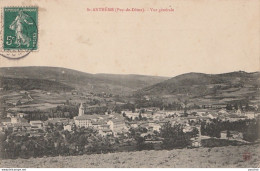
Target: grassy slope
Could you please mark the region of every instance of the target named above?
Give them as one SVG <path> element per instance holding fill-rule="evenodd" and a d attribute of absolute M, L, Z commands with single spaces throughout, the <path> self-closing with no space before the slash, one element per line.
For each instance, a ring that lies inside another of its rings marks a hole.
<path fill-rule="evenodd" d="M 61 167 L 107 167 L 174 167 L 180 168 L 185 167 L 220 167 L 224 168 L 229 167 L 233 167 L 252 168 L 259 167 L 260 162 L 259 158 L 260 156 L 259 149 L 260 151 L 259 145 L 246 145 L 242 146 L 232 146 L 220 147 L 208 148 L 186 149 L 177 149 L 169 151 L 164 150 L 160 151 L 151 151 L 129 152 L 125 152 L 106 154 L 98 154 L 78 156 L 59 157 L 37 158 L 26 159 L 6 160 L 1 161 L 0 167 L 5 168 L 10 168 L 46 167 L 50 168 Z M 243 158 L 243 154 L 247 152 L 251 154 L 251 159 L 245 161 Z"/>
<path fill-rule="evenodd" d="M 96 92 L 107 92 L 117 94 L 125 93 L 129 93 L 135 90 L 142 88 L 146 86 L 152 85 L 165 80 L 169 78 L 163 77 L 150 76 L 134 75 L 126 75 L 104 74 L 91 74 L 78 71 L 70 69 L 54 67 L 8 67 L 4 68 L 0 68 L 0 77 L 25 78 L 36 79 L 40 79 L 54 81 L 62 83 L 72 87 L 88 90 Z"/>
<path fill-rule="evenodd" d="M 249 98 L 256 98 L 259 94 L 259 90 L 256 89 L 260 84 L 260 73 L 258 72 L 253 73 L 239 72 L 230 72 L 232 73 L 218 74 L 214 75 L 198 73 L 189 73 L 177 76 L 168 80 L 161 82 L 151 86 L 146 87 L 136 92 L 137 95 L 161 95 L 159 96 L 168 95 L 188 96 L 197 100 L 200 99 L 207 99 L 208 101 L 211 99 L 220 102 L 221 99 L 232 99 L 236 100 Z"/>
<path fill-rule="evenodd" d="M 70 91 L 75 88 L 72 87 L 59 82 L 47 80 L 39 79 L 20 78 L 4 77 L 0 77 L 0 87 L 4 88 L 4 90 L 28 90 L 39 89 L 47 91 L 49 90 L 52 91 Z"/>

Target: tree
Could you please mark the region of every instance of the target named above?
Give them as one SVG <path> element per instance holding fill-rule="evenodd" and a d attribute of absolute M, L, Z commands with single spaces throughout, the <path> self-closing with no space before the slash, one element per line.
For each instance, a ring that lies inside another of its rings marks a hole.
<path fill-rule="evenodd" d="M 234 106 L 235 110 L 238 110 L 239 107 L 237 103 L 235 103 Z"/>
<path fill-rule="evenodd" d="M 139 116 L 139 120 L 142 120 L 142 116 L 140 111 Z"/>
<path fill-rule="evenodd" d="M 117 113 L 121 113 L 122 111 L 121 107 L 117 105 L 114 107 L 114 111 Z"/>
<path fill-rule="evenodd" d="M 18 100 L 16 104 L 16 106 L 21 105 L 22 105 L 21 100 Z"/>
<path fill-rule="evenodd" d="M 245 110 L 248 111 L 249 111 L 250 107 L 248 103 L 246 103 Z"/>
<path fill-rule="evenodd" d="M 226 110 L 232 110 L 232 105 L 231 104 L 227 104 L 226 106 Z"/>
<path fill-rule="evenodd" d="M 164 140 L 163 141 L 162 147 L 166 149 L 179 148 L 188 147 L 186 146 L 190 145 L 190 136 L 186 133 L 183 132 L 183 128 L 182 125 L 178 125 L 170 126 L 172 125 L 168 122 L 164 124 L 161 129 L 161 135 Z"/>
<path fill-rule="evenodd" d="M 250 124 L 247 129 L 243 134 L 243 139 L 250 142 L 253 142 L 260 138 L 260 134 L 259 132 L 260 126 L 259 121 L 260 123 L 259 119 L 257 122 L 253 123 Z"/>
<path fill-rule="evenodd" d="M 229 138 L 233 137 L 232 136 L 230 132 L 230 130 L 227 130 L 227 137 Z"/>
<path fill-rule="evenodd" d="M 65 105 L 69 105 L 70 103 L 68 99 L 67 99 L 65 103 Z"/>

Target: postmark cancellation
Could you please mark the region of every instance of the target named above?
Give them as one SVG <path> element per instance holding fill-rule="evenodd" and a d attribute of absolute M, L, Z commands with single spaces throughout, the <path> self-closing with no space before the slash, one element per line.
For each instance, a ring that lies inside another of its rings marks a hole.
<path fill-rule="evenodd" d="M 1 47 L 0 52 L 1 56 L 6 57 L 12 59 L 18 59 L 27 56 L 30 52 L 38 50 L 38 7 L 5 7 L 1 9 L 1 28 L 2 26 L 1 33 Z"/>

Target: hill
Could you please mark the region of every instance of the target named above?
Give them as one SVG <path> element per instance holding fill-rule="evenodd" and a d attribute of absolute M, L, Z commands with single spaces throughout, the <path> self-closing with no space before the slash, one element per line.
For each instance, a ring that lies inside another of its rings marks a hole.
<path fill-rule="evenodd" d="M 5 77 L 1 77 L 0 86 L 1 88 L 2 86 L 3 90 L 28 90 L 39 89 L 47 91 L 49 90 L 54 91 L 71 91 L 73 88 L 67 85 L 54 81 L 38 79 L 20 78 Z"/>
<path fill-rule="evenodd" d="M 149 76 L 137 75 L 127 75 L 105 74 L 91 74 L 78 71 L 70 69 L 54 67 L 40 67 L 37 66 L 33 67 L 10 67 L 0 68 L 0 78 L 2 81 L 1 87 L 6 86 L 11 88 L 20 87 L 20 85 L 5 85 L 11 82 L 5 80 L 11 80 L 9 79 L 17 80 L 12 82 L 12 84 L 18 84 L 21 79 L 30 80 L 34 79 L 41 82 L 41 86 L 38 88 L 46 90 L 52 87 L 49 86 L 50 82 L 59 84 L 56 86 L 58 87 L 62 85 L 67 86 L 66 90 L 70 90 L 72 88 L 99 93 L 103 92 L 115 94 L 128 94 L 138 89 L 142 88 L 146 86 L 152 85 L 167 79 L 166 77 Z M 39 84 L 35 84 L 35 87 L 29 86 L 29 88 L 37 88 Z"/>
<path fill-rule="evenodd" d="M 240 71 L 239 72 L 235 72 L 220 74 L 216 74 L 190 73 L 180 75 L 156 84 L 151 86 L 149 86 L 135 92 L 135 95 L 142 96 L 146 95 L 153 96 L 168 96 L 172 95 L 176 98 L 185 96 L 191 99 L 201 99 L 205 101 L 215 100 L 217 103 L 232 100 L 239 100 L 244 99 L 255 100 L 259 100 L 259 94 L 260 72 L 249 73 Z"/>
<path fill-rule="evenodd" d="M 165 150 L 159 151 L 150 150 L 152 151 L 123 152 L 104 154 L 97 154 L 77 156 L 56 157 L 38 158 L 7 160 L 2 160 L 0 166 L 4 168 L 73 168 L 77 167 L 78 168 L 96 167 L 103 168 L 128 167 L 137 168 L 160 168 L 164 167 L 171 168 L 191 168 L 195 167 L 210 168 L 228 168 L 232 167 L 247 168 L 254 168 L 259 167 L 259 144 L 255 145 L 232 146 L 208 148 L 184 149 L 176 149 L 169 151 Z M 245 158 L 245 154 L 249 154 L 249 158 Z"/>

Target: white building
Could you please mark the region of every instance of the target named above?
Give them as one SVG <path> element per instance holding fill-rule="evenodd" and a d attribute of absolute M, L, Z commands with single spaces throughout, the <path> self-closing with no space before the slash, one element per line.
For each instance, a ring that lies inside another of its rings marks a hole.
<path fill-rule="evenodd" d="M 91 127 L 92 126 L 91 119 L 86 115 L 82 115 L 84 116 L 80 116 L 74 117 L 75 125 L 78 127 L 86 127 L 84 128 L 88 127 Z"/>
<path fill-rule="evenodd" d="M 135 118 L 139 118 L 139 113 L 134 112 L 134 113 L 131 111 L 122 111 L 122 113 L 126 113 L 125 114 L 128 118 L 132 118 L 134 121 Z"/>
<path fill-rule="evenodd" d="M 19 117 L 11 117 L 11 122 L 12 124 L 19 123 L 27 123 L 27 120 L 23 118 Z"/>
<path fill-rule="evenodd" d="M 74 117 L 75 125 L 78 127 L 86 127 L 84 128 L 88 127 L 91 127 L 92 125 L 91 120 L 89 116 L 84 114 L 84 108 L 82 102 L 79 108 L 78 116 Z"/>
<path fill-rule="evenodd" d="M 246 112 L 245 115 L 248 119 L 252 119 L 255 118 L 255 113 L 253 112 Z"/>
<path fill-rule="evenodd" d="M 72 125 L 68 124 L 69 125 L 64 125 L 64 130 L 66 130 L 70 132 L 71 130 L 72 132 Z"/>
<path fill-rule="evenodd" d="M 158 131 L 159 132 L 161 128 L 161 125 L 157 123 L 153 122 L 149 122 L 148 125 L 150 127 L 154 130 L 152 131 Z"/>
<path fill-rule="evenodd" d="M 242 112 L 239 108 L 236 112 L 237 115 L 242 115 Z"/>
<path fill-rule="evenodd" d="M 117 133 L 121 133 L 128 130 L 127 129 L 125 122 L 123 121 L 125 120 L 117 119 L 112 119 L 108 121 L 107 124 L 112 131 L 112 132 Z"/>
<path fill-rule="evenodd" d="M 30 121 L 30 125 L 33 127 L 36 127 L 42 129 L 43 125 L 43 121 L 37 120 L 33 121 Z"/>
<path fill-rule="evenodd" d="M 98 131 L 101 136 L 113 135 L 112 134 L 114 133 L 109 129 L 103 129 Z"/>

